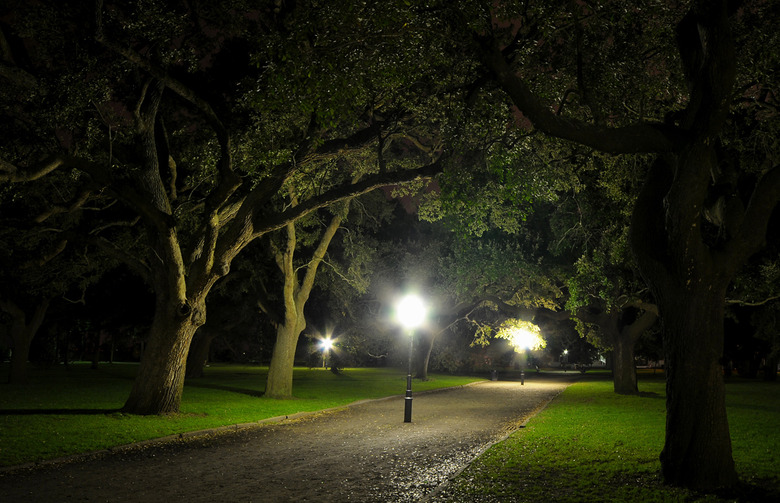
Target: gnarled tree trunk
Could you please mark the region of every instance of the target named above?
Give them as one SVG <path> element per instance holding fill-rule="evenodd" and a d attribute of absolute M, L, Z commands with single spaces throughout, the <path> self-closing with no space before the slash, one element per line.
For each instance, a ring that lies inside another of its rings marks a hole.
<path fill-rule="evenodd" d="M 179 411 L 183 390 L 189 346 L 196 330 L 205 320 L 205 305 L 203 301 L 182 305 L 176 300 L 158 294 L 156 309 L 149 335 L 135 380 L 129 396 L 123 408 L 125 412 L 142 415 L 175 413 Z"/>

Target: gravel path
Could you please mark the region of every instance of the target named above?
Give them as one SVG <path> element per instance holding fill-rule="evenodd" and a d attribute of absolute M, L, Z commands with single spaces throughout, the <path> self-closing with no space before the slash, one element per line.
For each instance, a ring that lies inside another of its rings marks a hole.
<path fill-rule="evenodd" d="M 80 501 L 119 502 L 275 502 L 419 502 L 431 497 L 483 450 L 523 424 L 577 377 L 570 374 L 544 379 L 530 377 L 524 382 L 490 381 L 457 388 L 414 395 L 412 423 L 403 423 L 403 396 L 365 402 L 344 408 L 246 429 L 130 448 L 74 461 L 0 473 L 0 494 L 4 502 L 73 502 Z"/>

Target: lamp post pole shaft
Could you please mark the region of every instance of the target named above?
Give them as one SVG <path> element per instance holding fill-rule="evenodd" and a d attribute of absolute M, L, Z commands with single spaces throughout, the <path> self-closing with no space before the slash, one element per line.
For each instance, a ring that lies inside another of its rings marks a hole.
<path fill-rule="evenodd" d="M 525 377 L 525 368 L 527 361 L 528 351 L 529 350 L 525 349 L 521 368 L 521 385 L 524 385 Z"/>
<path fill-rule="evenodd" d="M 411 331 L 409 336 L 410 340 L 409 355 L 408 363 L 407 386 L 405 399 L 404 422 L 411 422 L 412 416 L 412 362 L 414 335 Z"/>

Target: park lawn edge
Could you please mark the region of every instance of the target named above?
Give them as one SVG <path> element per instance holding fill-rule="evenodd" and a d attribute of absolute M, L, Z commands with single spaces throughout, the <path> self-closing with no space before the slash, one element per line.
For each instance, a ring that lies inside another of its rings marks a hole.
<path fill-rule="evenodd" d="M 751 502 L 780 501 L 780 476 L 776 468 L 780 462 L 780 437 L 775 426 L 780 413 L 780 384 L 733 379 L 727 386 L 727 408 L 729 412 L 735 461 L 741 482 L 736 488 L 707 494 L 664 485 L 660 473 L 660 454 L 665 426 L 665 381 L 640 381 L 640 395 L 620 395 L 613 393 L 611 382 L 588 377 L 568 387 L 522 427 L 489 448 L 448 483 L 434 501 L 467 501 L 479 503 L 553 501 L 560 502 L 601 501 L 606 502 L 640 501 L 685 502 Z M 762 410 L 753 397 L 746 399 L 752 389 L 770 390 Z M 634 407 L 651 401 L 652 406 Z"/>
<path fill-rule="evenodd" d="M 210 381 L 187 382 L 180 413 L 157 416 L 134 416 L 119 411 L 134 376 L 134 365 L 107 366 L 100 372 L 88 371 L 88 364 L 71 365 L 69 378 L 52 380 L 52 374 L 41 370 L 29 386 L 19 387 L 4 384 L 0 396 L 0 472 L 33 466 L 67 461 L 136 447 L 219 434 L 344 408 L 367 400 L 388 399 L 401 396 L 405 389 L 405 373 L 395 369 L 344 369 L 339 376 L 325 370 L 296 367 L 295 376 L 300 393 L 287 401 L 261 398 L 267 367 L 230 365 L 216 365 L 207 370 L 212 374 Z M 432 374 L 429 382 L 415 381 L 416 394 L 485 381 L 483 377 Z M 38 408 L 48 413 L 35 414 Z M 109 392 L 103 393 L 101 383 Z"/>

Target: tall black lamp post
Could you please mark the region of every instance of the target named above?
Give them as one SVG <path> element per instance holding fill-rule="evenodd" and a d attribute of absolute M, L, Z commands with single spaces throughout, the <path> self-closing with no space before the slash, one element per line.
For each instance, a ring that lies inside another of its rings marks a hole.
<path fill-rule="evenodd" d="M 413 355 L 414 329 L 420 326 L 424 320 L 425 316 L 425 308 L 423 302 L 418 296 L 410 294 L 404 297 L 397 305 L 396 314 L 397 319 L 402 326 L 408 330 L 408 335 L 410 340 L 407 381 L 407 386 L 405 399 L 404 422 L 411 422 L 412 412 L 412 365 Z"/>

